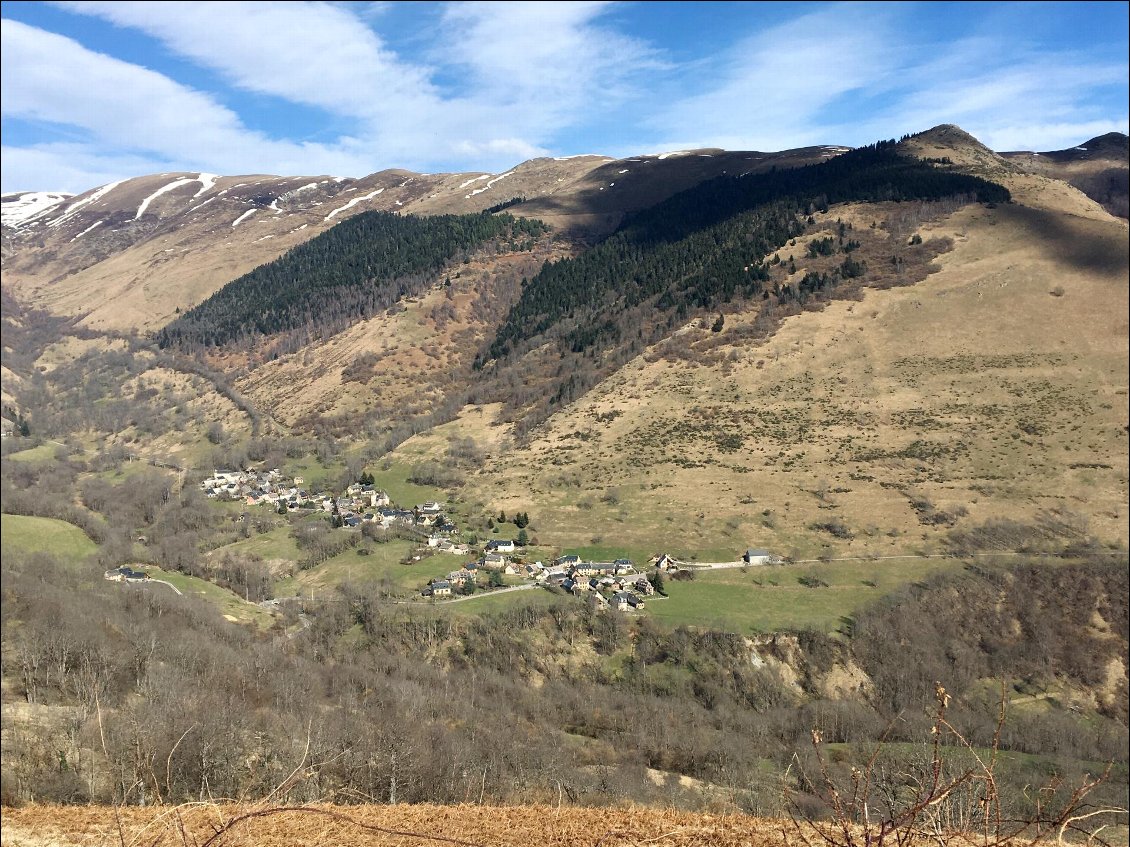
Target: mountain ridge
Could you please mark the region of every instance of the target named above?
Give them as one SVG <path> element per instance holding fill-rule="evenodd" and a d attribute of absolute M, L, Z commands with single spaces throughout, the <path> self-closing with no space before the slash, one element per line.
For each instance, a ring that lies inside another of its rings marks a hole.
<path fill-rule="evenodd" d="M 67 219 L 78 204 L 85 204 L 102 197 L 116 187 L 142 181 L 172 177 L 175 183 L 184 180 L 186 184 L 211 178 L 213 185 L 224 185 L 221 194 L 242 186 L 312 180 L 317 184 L 332 182 L 355 187 L 367 185 L 382 176 L 399 176 L 411 180 L 435 179 L 445 186 L 454 178 L 461 178 L 459 189 L 470 188 L 463 198 L 468 200 L 488 189 L 475 183 L 485 179 L 491 187 L 502 179 L 524 169 L 532 169 L 543 163 L 594 160 L 592 168 L 610 168 L 625 162 L 662 161 L 678 157 L 724 158 L 730 161 L 753 161 L 771 156 L 815 154 L 819 151 L 841 153 L 853 148 L 835 145 L 815 145 L 770 153 L 759 151 L 728 151 L 721 148 L 697 148 L 691 150 L 632 155 L 619 159 L 601 154 L 582 154 L 554 157 L 538 157 L 521 162 L 506 171 L 498 173 L 479 171 L 439 173 L 420 173 L 398 168 L 388 168 L 360 177 L 304 176 L 286 176 L 263 174 L 219 175 L 188 171 L 141 175 L 93 187 L 77 194 L 37 189 L 5 193 L 2 198 L 6 206 L 4 226 L 17 231 L 37 222 L 58 225 L 60 220 L 38 221 L 48 216 L 56 207 L 72 203 L 59 217 Z M 1089 139 L 1074 147 L 1053 151 L 1003 151 L 996 153 L 956 124 L 943 124 L 905 138 L 918 146 L 932 144 L 944 148 L 968 148 L 982 155 L 998 156 L 1006 161 L 1013 158 L 1039 156 L 1059 161 L 1104 158 L 1127 160 L 1130 140 L 1125 133 L 1111 132 Z M 34 205 L 34 209 L 26 212 L 15 208 L 21 199 Z M 193 196 L 199 196 L 213 186 L 205 185 Z M 419 200 L 437 199 L 433 194 Z M 430 204 L 421 203 L 425 211 Z"/>
<path fill-rule="evenodd" d="M 3 256 L 6 286 L 28 303 L 74 317 L 93 328 L 154 330 L 241 274 L 271 260 L 343 218 L 367 210 L 420 214 L 474 213 L 505 203 L 514 215 L 540 218 L 579 246 L 594 243 L 615 229 L 627 214 L 647 208 L 680 191 L 723 174 L 753 173 L 820 162 L 851 148 L 825 145 L 771 153 L 710 149 L 675 151 L 614 159 L 596 154 L 527 160 L 502 173 L 421 174 L 391 168 L 356 179 L 327 176 L 219 175 L 193 172 L 153 174 L 110 183 L 71 197 L 34 191 L 4 196 Z M 1097 151 L 1061 164 L 1053 154 L 995 154 L 959 127 L 946 123 L 904 139 L 899 148 L 920 158 L 944 159 L 984 177 L 1050 176 L 1075 185 L 1117 215 L 1125 209 L 1125 166 L 1095 165 Z M 1120 142 L 1116 133 L 1083 144 L 1107 150 Z"/>
<path fill-rule="evenodd" d="M 154 329 L 172 319 L 176 310 L 190 308 L 234 278 L 278 256 L 345 217 L 368 210 L 430 214 L 479 212 L 521 196 L 542 204 L 509 209 L 513 214 L 540 217 L 570 238 L 586 242 L 614 229 L 623 215 L 724 171 L 732 159 L 682 152 L 622 160 L 619 187 L 606 172 L 611 159 L 593 156 L 531 159 L 503 173 L 415 174 L 394 168 L 354 180 L 329 177 L 226 177 L 188 172 L 144 176 L 102 186 L 51 206 L 17 228 L 4 227 L 4 283 L 27 303 L 76 317 L 91 328 Z M 776 154 L 752 154 L 762 158 L 744 164 L 749 170 L 819 161 L 841 148 L 808 148 Z M 623 179 L 634 168 L 649 171 L 637 189 Z"/>

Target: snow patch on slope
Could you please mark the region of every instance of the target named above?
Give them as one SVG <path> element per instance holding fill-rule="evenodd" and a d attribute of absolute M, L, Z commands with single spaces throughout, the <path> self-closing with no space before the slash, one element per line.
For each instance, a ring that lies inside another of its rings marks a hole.
<path fill-rule="evenodd" d="M 351 199 L 350 201 L 343 206 L 330 212 L 330 214 L 326 216 L 325 221 L 328 221 L 340 213 L 345 211 L 362 202 L 369 200 L 383 192 L 385 188 L 379 188 L 369 194 Z"/>
<path fill-rule="evenodd" d="M 5 200 L 0 207 L 0 219 L 3 225 L 16 228 L 37 218 L 74 195 L 50 192 L 27 192 L 16 195 Z"/>
<path fill-rule="evenodd" d="M 77 241 L 81 237 L 100 225 L 105 222 L 102 220 L 98 220 L 88 227 L 81 232 L 74 236 L 70 241 L 71 242 Z"/>
<path fill-rule="evenodd" d="M 157 190 L 142 201 L 135 215 L 134 220 L 139 220 L 153 200 L 162 195 L 182 186 L 198 181 L 196 178 L 179 178 Z"/>
<path fill-rule="evenodd" d="M 460 184 L 459 189 L 461 190 L 474 183 L 475 182 L 487 179 L 492 175 L 490 174 L 484 174 L 467 180 Z"/>
<path fill-rule="evenodd" d="M 192 199 L 199 197 L 213 187 L 219 178 L 219 175 L 207 173 L 200 173 L 197 178 L 201 182 L 201 186 Z"/>
<path fill-rule="evenodd" d="M 515 172 L 512 170 L 489 180 L 484 187 L 476 189 L 465 195 L 465 199 L 468 199 L 489 189 L 497 182 L 513 174 Z"/>
<path fill-rule="evenodd" d="M 223 192 L 204 201 L 198 205 L 194 207 L 190 207 L 188 211 L 198 211 L 215 200 L 222 196 Z"/>
<path fill-rule="evenodd" d="M 269 208 L 274 211 L 276 215 L 282 214 L 284 210 L 280 209 L 277 204 L 280 200 L 287 201 L 302 192 L 317 188 L 320 182 L 312 182 L 279 194 L 271 203 Z"/>
<path fill-rule="evenodd" d="M 62 224 L 76 215 L 80 209 L 100 199 L 105 196 L 127 180 L 120 180 L 108 184 L 98 189 L 87 198 L 79 200 L 68 207 L 67 212 L 60 217 L 52 221 L 48 222 L 47 226 L 53 228 Z"/>
<path fill-rule="evenodd" d="M 234 221 L 231 225 L 233 229 L 246 219 L 255 214 L 258 210 L 258 208 L 252 208 L 245 212 Z"/>

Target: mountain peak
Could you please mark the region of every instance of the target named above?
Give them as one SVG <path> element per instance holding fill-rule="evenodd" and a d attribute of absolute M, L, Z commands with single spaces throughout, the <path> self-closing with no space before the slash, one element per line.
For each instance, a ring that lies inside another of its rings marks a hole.
<path fill-rule="evenodd" d="M 1012 166 L 976 138 L 955 124 L 941 124 L 923 132 L 910 136 L 900 143 L 899 147 L 906 154 L 924 159 L 944 159 L 955 165 L 971 168 L 982 175 L 1003 170 L 1013 170 Z"/>
<path fill-rule="evenodd" d="M 1130 137 L 1120 132 L 1110 132 L 1090 139 L 1075 147 L 1068 150 L 1058 151 L 1054 154 L 1064 158 L 1083 159 L 1113 159 L 1125 162 L 1130 160 Z"/>
<path fill-rule="evenodd" d="M 964 148 L 970 148 L 980 151 L 992 152 L 985 145 L 972 135 L 956 125 L 947 123 L 936 126 L 930 129 L 911 136 L 909 140 L 915 140 L 921 143 L 937 145 L 941 147 Z"/>
<path fill-rule="evenodd" d="M 1130 144 L 1130 137 L 1125 133 L 1114 131 L 1093 138 L 1086 142 L 1086 146 L 1118 145 L 1123 148 Z"/>

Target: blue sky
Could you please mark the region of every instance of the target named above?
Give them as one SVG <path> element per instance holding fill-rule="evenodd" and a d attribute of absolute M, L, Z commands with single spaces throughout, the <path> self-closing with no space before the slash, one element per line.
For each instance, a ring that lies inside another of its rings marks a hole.
<path fill-rule="evenodd" d="M 1130 3 L 800 3 L 562 2 L 539 3 L 105 2 L 2 2 L 2 189 L 80 192 L 116 179 L 165 171 L 360 176 L 394 166 L 419 171 L 500 171 L 531 157 L 599 153 L 616 156 L 700 147 L 772 151 L 813 144 L 858 145 L 955 122 L 997 151 L 1066 149 L 1107 131 L 1128 132 Z"/>

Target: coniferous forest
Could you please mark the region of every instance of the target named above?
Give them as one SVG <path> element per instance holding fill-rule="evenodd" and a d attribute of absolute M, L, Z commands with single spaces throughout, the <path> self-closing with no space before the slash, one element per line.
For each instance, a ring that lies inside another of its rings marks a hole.
<path fill-rule="evenodd" d="M 541 222 L 504 215 L 446 215 L 427 217 L 403 216 L 388 212 L 363 212 L 230 283 L 161 330 L 157 340 L 162 347 L 219 347 L 304 328 L 326 337 L 393 304 L 415 292 L 445 266 L 463 258 L 492 239 L 525 242 L 546 230 Z"/>
<path fill-rule="evenodd" d="M 500 358 L 563 321 L 571 327 L 565 338 L 574 353 L 601 342 L 610 347 L 620 336 L 616 315 L 652 298 L 659 311 L 683 317 L 692 307 L 711 308 L 739 296 L 765 296 L 764 283 L 770 278 L 763 257 L 803 232 L 805 217 L 834 203 L 931 200 L 960 196 L 985 202 L 1008 202 L 1008 189 L 977 177 L 950 171 L 899 155 L 892 140 L 851 151 L 817 165 L 756 175 L 718 177 L 679 194 L 626 220 L 614 235 L 582 256 L 547 265 L 528 283 L 500 329 L 485 358 Z M 782 300 L 802 300 L 806 292 L 799 285 L 774 292 Z"/>

